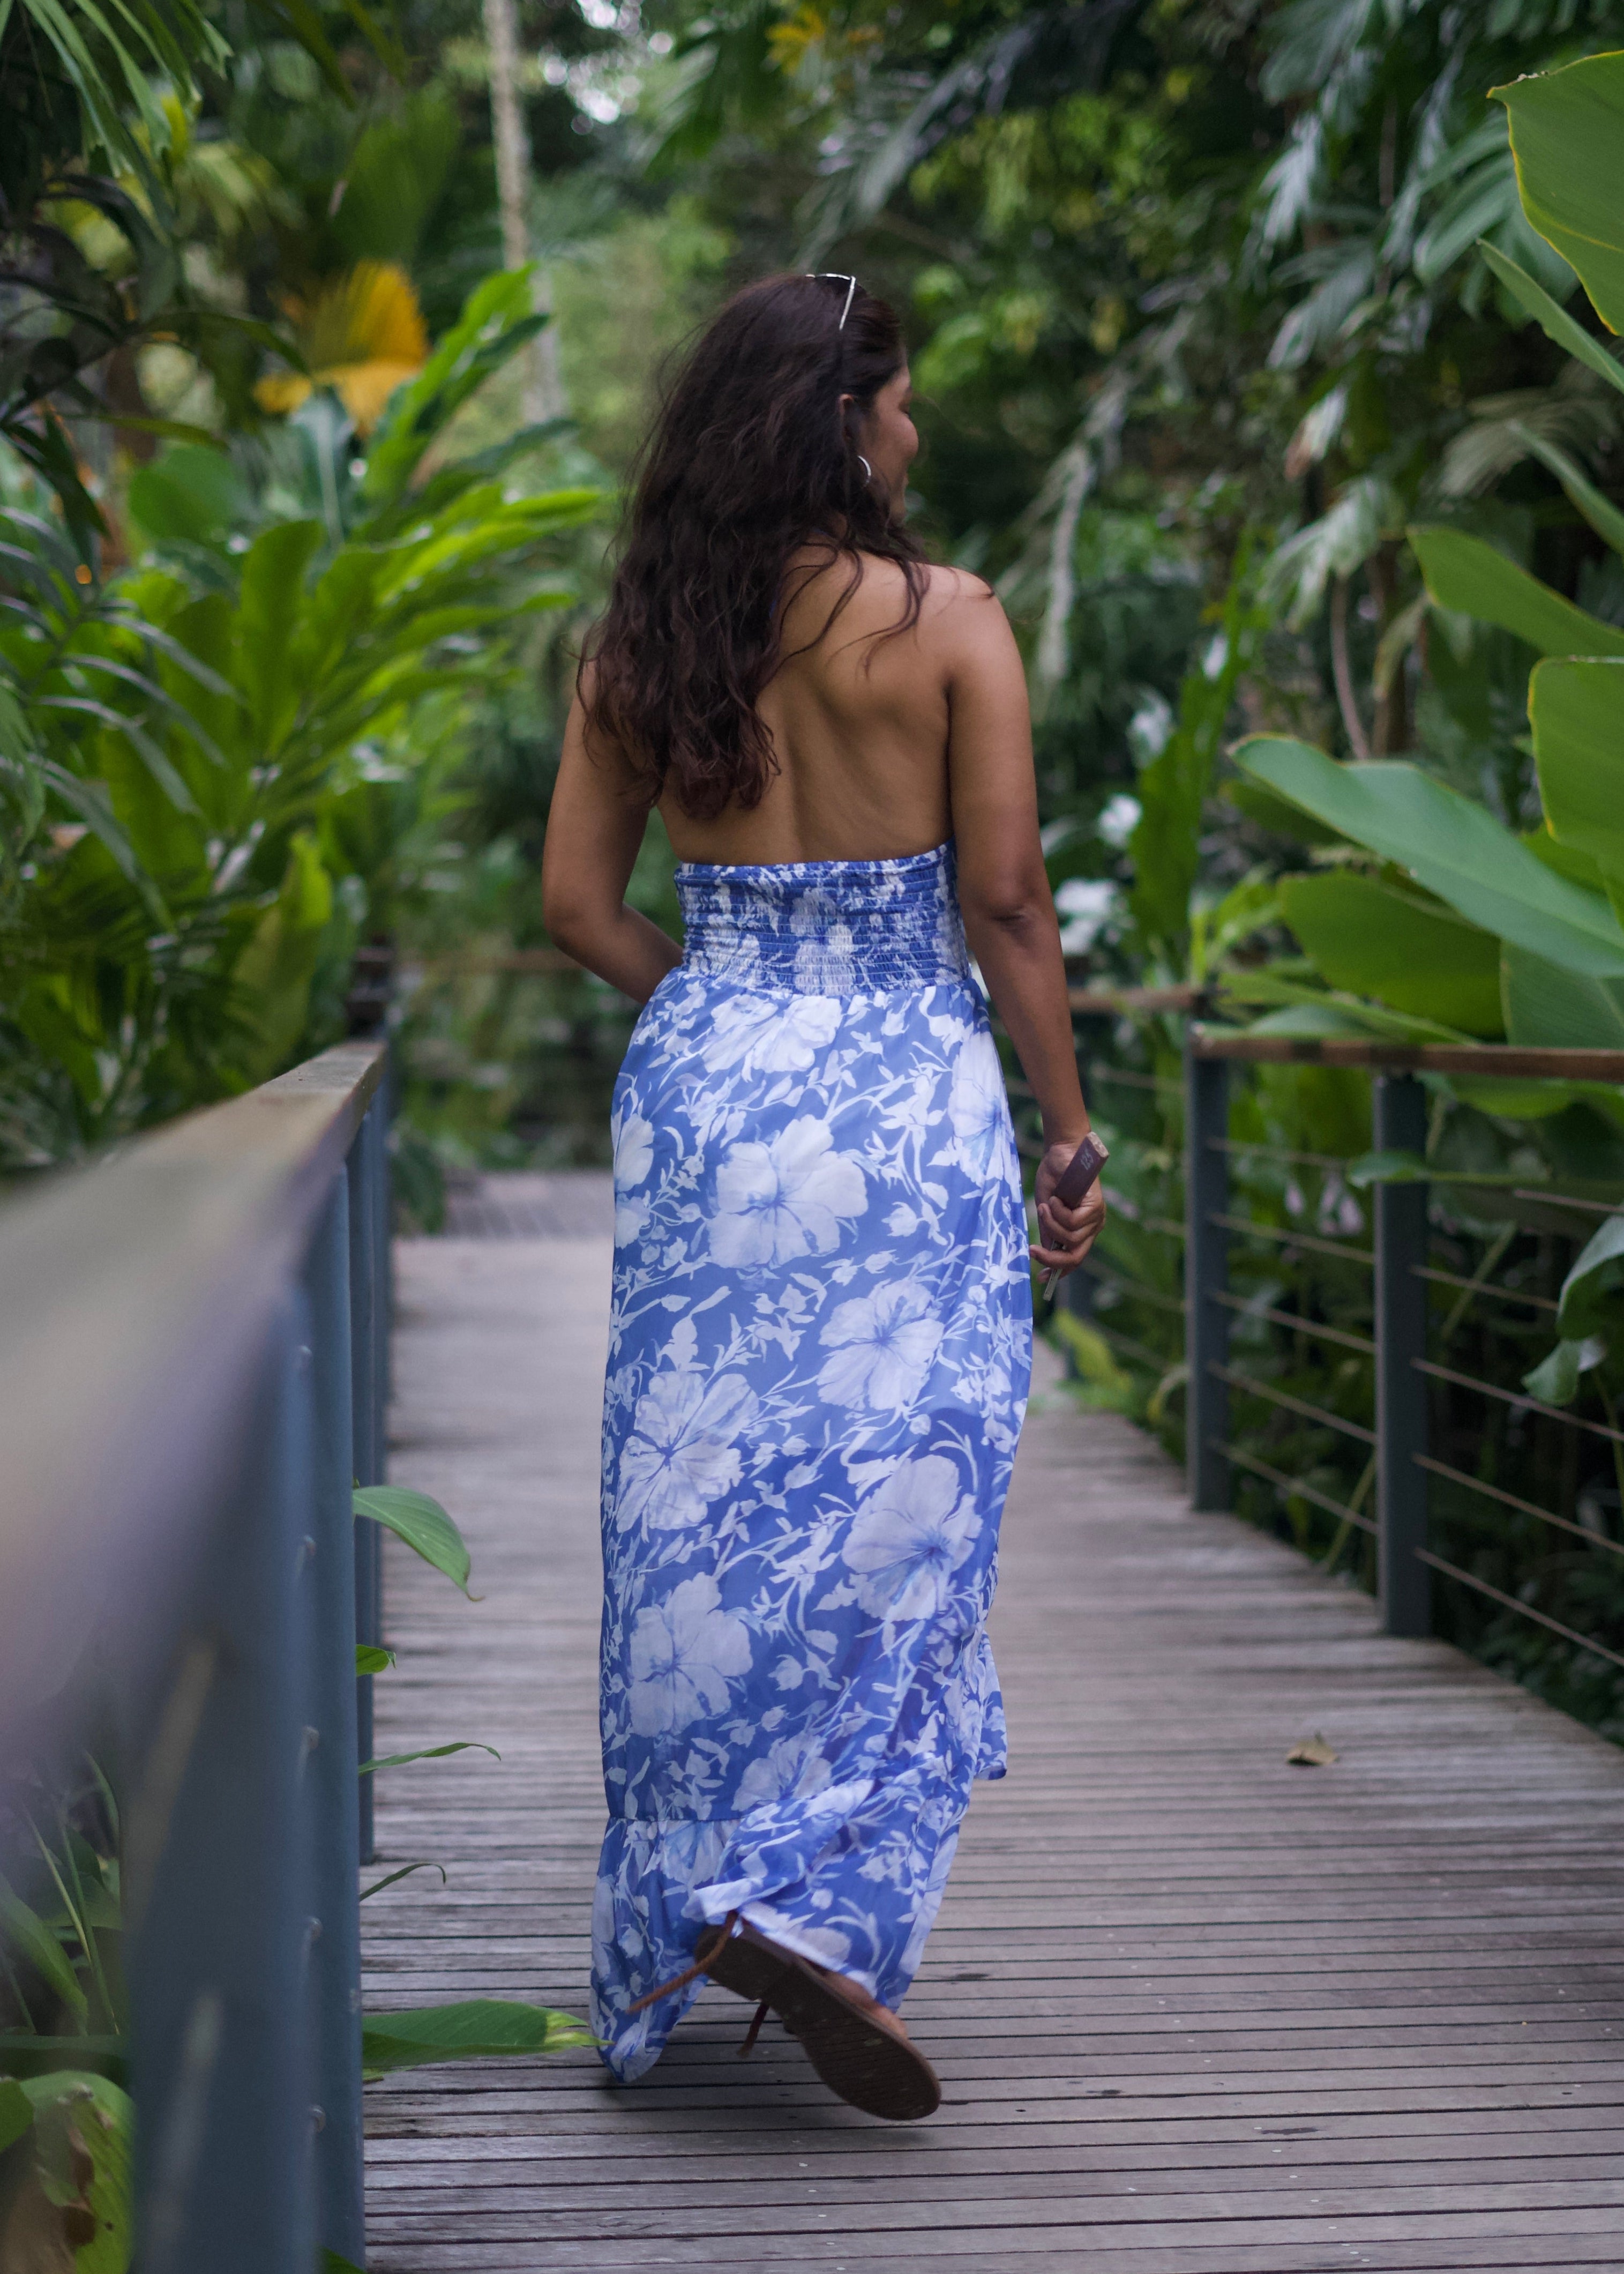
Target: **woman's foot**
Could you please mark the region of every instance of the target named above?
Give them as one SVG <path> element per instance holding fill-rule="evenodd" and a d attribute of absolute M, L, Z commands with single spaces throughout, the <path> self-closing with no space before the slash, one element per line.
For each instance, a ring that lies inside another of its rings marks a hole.
<path fill-rule="evenodd" d="M 894 2120 L 914 2120 L 935 2112 L 942 2097 L 934 2068 L 912 2043 L 899 2018 L 851 1978 L 803 1958 L 775 1943 L 736 1916 L 702 1939 L 695 1954 L 705 1973 L 723 1985 L 770 2008 L 799 2041 L 819 2076 L 839 2097 L 869 2113 Z"/>

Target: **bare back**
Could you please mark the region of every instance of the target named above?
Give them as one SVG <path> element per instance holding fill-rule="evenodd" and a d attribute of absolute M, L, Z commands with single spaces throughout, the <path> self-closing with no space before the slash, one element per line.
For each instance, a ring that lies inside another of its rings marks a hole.
<path fill-rule="evenodd" d="M 757 712 L 771 733 L 778 768 L 758 805 L 746 809 L 734 803 L 712 820 L 695 820 L 668 794 L 659 809 L 680 860 L 746 864 L 900 857 L 930 849 L 954 834 L 950 766 L 955 647 L 962 648 L 966 617 L 992 617 L 1007 641 L 1002 613 L 984 586 L 951 568 L 931 568 L 918 622 L 888 637 L 904 612 L 906 596 L 901 570 L 891 561 L 863 555 L 857 584 L 831 624 L 829 620 L 853 573 L 845 556 L 803 580 L 792 562 L 782 633 L 786 659 L 761 697 Z"/>

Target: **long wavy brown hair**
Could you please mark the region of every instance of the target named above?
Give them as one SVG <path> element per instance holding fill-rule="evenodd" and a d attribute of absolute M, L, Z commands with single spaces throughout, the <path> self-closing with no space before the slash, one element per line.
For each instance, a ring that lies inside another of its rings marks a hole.
<path fill-rule="evenodd" d="M 771 734 L 756 712 L 758 697 L 785 659 L 780 638 L 791 560 L 807 550 L 806 579 L 846 555 L 851 574 L 810 646 L 824 636 L 861 578 L 861 553 L 896 561 L 905 576 L 907 599 L 892 634 L 916 622 L 926 584 L 921 549 L 864 471 L 857 447 L 860 418 L 906 359 L 901 328 L 891 308 L 857 285 L 842 326 L 848 280 L 784 275 L 754 283 L 727 303 L 668 381 L 634 483 L 607 613 L 587 643 L 583 675 L 589 744 L 600 737 L 619 745 L 640 772 L 651 804 L 669 791 L 690 817 L 712 819 L 732 802 L 756 805 L 777 768 Z"/>

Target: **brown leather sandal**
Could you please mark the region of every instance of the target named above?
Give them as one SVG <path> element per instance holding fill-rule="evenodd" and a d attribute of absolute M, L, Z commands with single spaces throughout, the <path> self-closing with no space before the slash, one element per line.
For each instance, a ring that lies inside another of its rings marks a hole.
<path fill-rule="evenodd" d="M 900 2020 L 847 1977 L 801 1958 L 763 1935 L 737 1913 L 700 1936 L 694 1966 L 636 2001 L 628 2011 L 638 2012 L 703 1974 L 757 2005 L 740 2057 L 750 2053 L 767 2011 L 772 2011 L 801 2044 L 819 2076 L 839 2097 L 867 2112 L 898 2121 L 914 2120 L 934 2113 L 941 2103 L 941 2085 L 930 2064 L 912 2043 Z"/>

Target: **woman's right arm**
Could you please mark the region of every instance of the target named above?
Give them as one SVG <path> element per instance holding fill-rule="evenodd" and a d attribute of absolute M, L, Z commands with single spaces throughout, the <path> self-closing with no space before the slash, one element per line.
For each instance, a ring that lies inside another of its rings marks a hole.
<path fill-rule="evenodd" d="M 1081 1261 L 1103 1222 L 1106 1203 L 1097 1186 L 1076 1209 L 1053 1199 L 1054 1185 L 1091 1125 L 1080 1088 L 1058 927 L 1041 848 L 1026 681 L 1019 650 L 1001 606 L 985 587 L 963 577 L 932 627 L 944 663 L 950 712 L 949 775 L 960 900 L 968 944 L 1037 1100 L 1046 1147 L 1035 1184 L 1041 1240 L 1032 1253 L 1046 1267 L 1065 1271 Z"/>
<path fill-rule="evenodd" d="M 577 692 L 567 724 L 560 770 L 548 815 L 543 863 L 544 917 L 553 942 L 588 968 L 641 1005 L 681 958 L 681 949 L 665 931 L 625 903 L 625 891 L 643 841 L 649 810 L 633 771 L 619 751 L 589 751 L 582 699 Z"/>

